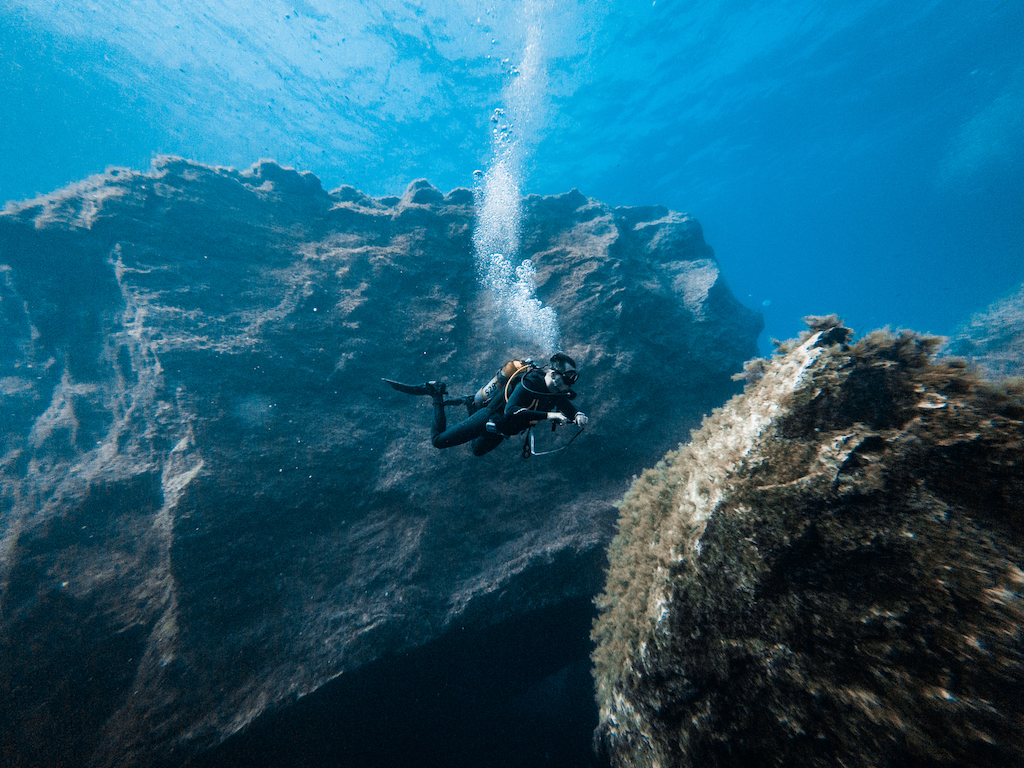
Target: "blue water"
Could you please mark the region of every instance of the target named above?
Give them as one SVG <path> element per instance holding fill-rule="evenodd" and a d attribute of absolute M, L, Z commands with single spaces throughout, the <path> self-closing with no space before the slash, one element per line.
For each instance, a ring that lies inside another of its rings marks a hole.
<path fill-rule="evenodd" d="M 804 314 L 839 311 L 858 332 L 887 324 L 946 334 L 969 314 L 1024 283 L 1024 4 L 1020 0 L 811 2 L 552 1 L 346 2 L 311 0 L 249 2 L 0 0 L 0 200 L 24 199 L 114 165 L 145 169 L 154 153 L 178 154 L 210 164 L 246 167 L 262 156 L 318 174 L 327 189 L 346 182 L 374 195 L 397 194 L 414 178 L 425 177 L 442 190 L 479 184 L 473 171 L 492 172 L 502 151 L 492 135 L 494 109 L 504 109 L 516 133 L 512 178 L 519 193 L 561 193 L 572 188 L 612 205 L 662 204 L 698 217 L 738 298 L 765 313 L 767 338 L 794 336 Z"/>

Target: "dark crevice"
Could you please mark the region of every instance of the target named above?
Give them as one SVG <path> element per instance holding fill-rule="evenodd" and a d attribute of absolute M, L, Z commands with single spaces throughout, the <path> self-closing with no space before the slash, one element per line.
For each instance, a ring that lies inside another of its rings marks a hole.
<path fill-rule="evenodd" d="M 591 601 L 576 599 L 483 629 L 462 626 L 422 648 L 386 657 L 331 682 L 296 703 L 257 719 L 247 730 L 187 764 L 191 768 L 212 768 L 226 765 L 283 768 L 292 766 L 400 768 L 519 767 L 600 768 L 604 765 L 592 751 L 592 735 L 598 716 L 590 670 L 590 628 L 595 614 Z"/>

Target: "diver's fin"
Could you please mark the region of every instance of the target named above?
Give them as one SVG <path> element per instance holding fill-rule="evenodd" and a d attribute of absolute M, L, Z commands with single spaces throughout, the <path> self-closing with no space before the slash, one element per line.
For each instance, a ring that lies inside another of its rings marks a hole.
<path fill-rule="evenodd" d="M 432 381 L 417 385 L 406 384 L 384 378 L 383 380 L 396 390 L 407 394 L 416 395 L 443 395 L 446 391 L 446 385 L 442 382 Z"/>
<path fill-rule="evenodd" d="M 381 379 L 389 384 L 397 391 L 413 395 L 425 395 L 430 393 L 425 385 L 408 385 L 392 380 L 386 379 Z"/>

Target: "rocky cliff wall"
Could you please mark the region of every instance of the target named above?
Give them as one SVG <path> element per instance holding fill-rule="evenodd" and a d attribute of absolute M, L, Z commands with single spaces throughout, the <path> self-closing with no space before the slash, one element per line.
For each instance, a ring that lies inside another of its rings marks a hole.
<path fill-rule="evenodd" d="M 972 316 L 958 328 L 950 338 L 944 350 L 944 354 L 964 358 L 979 368 L 982 373 L 993 379 L 1009 377 L 1024 377 L 1024 285 L 1017 292 L 998 301 Z"/>
<path fill-rule="evenodd" d="M 959 361 L 931 362 L 938 338 L 875 333 L 851 346 L 849 330 L 818 318 L 819 327 L 769 360 L 747 366 L 748 388 L 708 419 L 690 443 L 641 476 L 623 501 L 600 618 L 595 625 L 595 668 L 601 717 L 599 736 L 615 766 L 1003 766 L 1024 764 L 1024 633 L 1024 548 L 1021 499 L 1024 492 L 1024 390 L 1019 383 L 986 384 Z"/>
<path fill-rule="evenodd" d="M 381 376 L 410 381 L 444 377 L 455 394 L 473 393 L 507 358 L 538 353 L 520 346 L 476 278 L 472 241 L 474 206 L 469 189 L 443 194 L 421 180 L 399 198 L 371 199 L 348 187 L 325 193 L 315 177 L 263 163 L 243 173 L 164 158 L 147 174 L 115 170 L 39 200 L 8 207 L 0 219 L 0 759 L 6 765 L 176 765 L 344 672 L 468 626 L 478 628 L 597 592 L 617 499 L 631 476 L 678 443 L 703 414 L 735 392 L 730 377 L 754 351 L 761 319 L 732 298 L 696 220 L 661 209 L 612 209 L 577 193 L 524 200 L 523 242 L 536 265 L 538 297 L 559 314 L 565 350 L 580 363 L 579 404 L 592 423 L 567 453 L 524 461 L 517 440 L 475 460 L 466 446 L 439 453 L 428 442 L 429 403 L 384 387 Z"/>

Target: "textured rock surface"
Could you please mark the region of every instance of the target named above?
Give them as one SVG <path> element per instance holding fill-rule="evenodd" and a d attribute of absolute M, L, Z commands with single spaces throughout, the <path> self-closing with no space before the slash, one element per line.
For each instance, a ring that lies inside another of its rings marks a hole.
<path fill-rule="evenodd" d="M 879 333 L 846 347 L 846 328 L 819 331 L 760 366 L 764 376 L 708 419 L 690 443 L 641 476 L 624 500 L 600 617 L 595 626 L 600 736 L 614 766 L 1003 766 L 1024 764 L 1024 635 L 1024 562 L 1021 497 L 1024 492 L 1024 390 L 983 384 L 960 363 L 930 363 L 936 339 Z"/>
<path fill-rule="evenodd" d="M 987 376 L 995 379 L 1007 377 L 1024 377 L 1024 285 L 1018 292 L 994 303 L 986 309 L 974 315 L 950 337 L 944 353 L 965 358 L 975 365 Z"/>
<path fill-rule="evenodd" d="M 732 299 L 696 221 L 663 209 L 610 209 L 577 193 L 525 200 L 523 240 L 537 267 L 538 296 L 560 314 L 564 346 L 581 364 L 580 404 L 592 424 L 568 453 L 522 461 L 517 442 L 474 460 L 466 446 L 439 453 L 428 444 L 429 403 L 390 391 L 379 377 L 415 381 L 444 376 L 455 394 L 474 392 L 509 356 L 537 351 L 508 346 L 514 334 L 495 319 L 492 297 L 478 288 L 471 243 L 474 214 L 470 190 L 442 193 L 418 181 L 400 198 L 369 199 L 350 187 L 325 193 L 316 179 L 265 162 L 242 174 L 163 158 L 148 175 L 116 170 L 50 196 L 9 208 L 0 219 L 0 762 L 6 765 L 173 765 L 215 744 L 270 708 L 285 705 L 339 674 L 467 626 L 481 627 L 599 591 L 602 555 L 627 478 L 677 444 L 702 415 L 735 391 L 730 377 L 754 351 L 761 320 Z"/>

